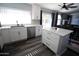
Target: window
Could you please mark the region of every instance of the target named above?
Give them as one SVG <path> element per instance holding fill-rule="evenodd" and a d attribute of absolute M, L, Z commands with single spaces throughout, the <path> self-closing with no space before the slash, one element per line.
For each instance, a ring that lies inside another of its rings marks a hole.
<path fill-rule="evenodd" d="M 16 24 L 16 22 L 17 20 L 19 24 L 31 24 L 31 12 L 26 10 L 27 11 L 23 10 L 12 9 L 6 8 L 1 8 L 0 11 L 0 21 L 2 25 L 15 24 Z"/>
<path fill-rule="evenodd" d="M 42 16 L 42 21 L 43 27 L 51 27 L 52 17 L 51 18 L 51 13 L 44 13 L 43 11 Z"/>
<path fill-rule="evenodd" d="M 61 25 L 61 15 L 59 13 L 57 21 L 57 25 Z"/>

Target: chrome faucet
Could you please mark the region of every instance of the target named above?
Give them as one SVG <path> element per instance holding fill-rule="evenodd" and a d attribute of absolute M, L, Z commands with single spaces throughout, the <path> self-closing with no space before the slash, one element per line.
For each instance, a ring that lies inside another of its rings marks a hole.
<path fill-rule="evenodd" d="M 18 26 L 19 26 L 18 21 L 16 21 L 17 25 Z"/>

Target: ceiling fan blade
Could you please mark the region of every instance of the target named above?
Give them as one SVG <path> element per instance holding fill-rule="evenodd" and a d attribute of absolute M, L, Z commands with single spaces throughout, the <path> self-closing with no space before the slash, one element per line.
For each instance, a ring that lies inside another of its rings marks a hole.
<path fill-rule="evenodd" d="M 66 6 L 69 6 L 74 5 L 74 3 L 71 3 Z"/>
<path fill-rule="evenodd" d="M 62 3 L 65 4 L 67 3 Z"/>
<path fill-rule="evenodd" d="M 66 8 L 64 9 L 68 10 L 70 9 Z"/>
<path fill-rule="evenodd" d="M 67 10 L 68 10 L 68 6 L 67 8 L 66 3 L 63 3 L 65 4 L 61 7 L 63 8 Z"/>
<path fill-rule="evenodd" d="M 68 8 L 77 8 L 79 6 L 71 6 Z"/>

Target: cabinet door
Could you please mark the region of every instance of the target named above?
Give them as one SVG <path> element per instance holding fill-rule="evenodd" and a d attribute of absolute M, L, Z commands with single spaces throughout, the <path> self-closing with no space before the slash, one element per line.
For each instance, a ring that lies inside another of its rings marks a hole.
<path fill-rule="evenodd" d="M 37 12 L 37 16 L 38 14 L 37 19 L 40 20 L 40 7 L 38 5 Z"/>
<path fill-rule="evenodd" d="M 4 42 L 4 43 L 8 43 L 11 42 L 10 35 L 10 29 L 2 29 L 2 34 Z"/>
<path fill-rule="evenodd" d="M 20 32 L 17 31 L 17 29 L 11 29 L 10 32 L 11 37 L 11 41 L 16 41 L 20 40 Z"/>
<path fill-rule="evenodd" d="M 20 30 L 20 38 L 23 39 L 27 39 L 27 28 L 24 28 Z"/>
<path fill-rule="evenodd" d="M 42 33 L 42 27 L 38 26 L 36 28 L 36 36 L 40 36 Z"/>
<path fill-rule="evenodd" d="M 40 20 L 40 7 L 36 5 L 33 4 L 32 7 L 32 19 L 36 20 Z"/>
<path fill-rule="evenodd" d="M 3 46 L 4 42 L 2 38 L 2 31 L 0 29 L 0 43 L 1 49 Z"/>

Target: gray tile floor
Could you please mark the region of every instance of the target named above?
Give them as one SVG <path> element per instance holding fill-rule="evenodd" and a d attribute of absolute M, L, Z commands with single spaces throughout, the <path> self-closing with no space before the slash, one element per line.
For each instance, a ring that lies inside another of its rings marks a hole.
<path fill-rule="evenodd" d="M 42 45 L 41 39 L 41 35 L 40 37 L 32 38 L 33 39 L 28 39 L 28 40 L 15 43 L 4 45 L 3 52 L 6 53 L 4 52 L 9 53 L 8 56 L 55 56 L 55 53 L 48 48 L 43 44 Z M 78 54 L 73 51 L 69 49 L 67 49 L 67 51 L 61 56 L 78 56 Z"/>

